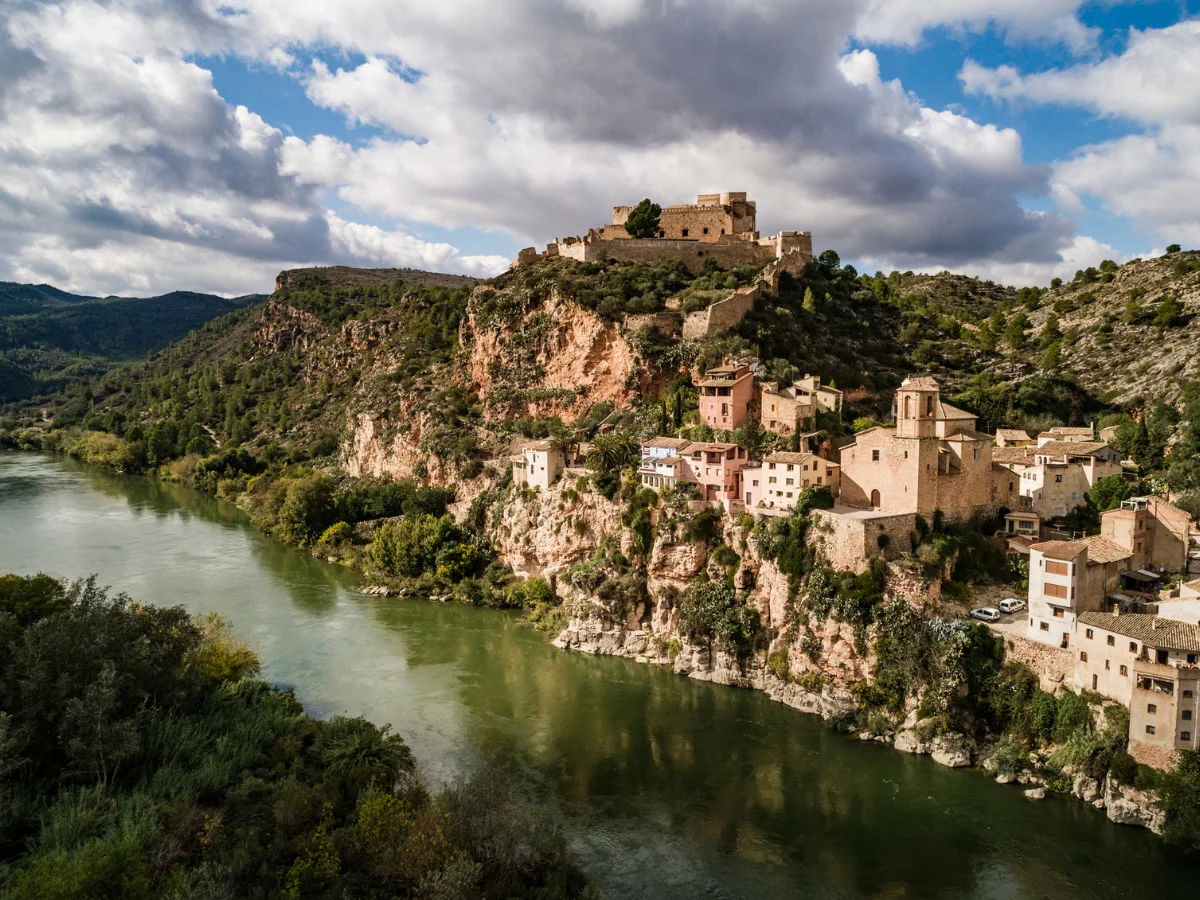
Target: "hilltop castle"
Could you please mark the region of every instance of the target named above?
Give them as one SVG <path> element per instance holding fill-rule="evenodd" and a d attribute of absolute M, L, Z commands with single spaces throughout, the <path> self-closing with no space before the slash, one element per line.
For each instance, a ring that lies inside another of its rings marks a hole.
<path fill-rule="evenodd" d="M 633 239 L 623 227 L 634 206 L 615 206 L 611 224 L 589 229 L 585 236 L 556 239 L 540 254 L 533 247 L 522 250 L 512 266 L 526 265 L 541 259 L 561 256 L 584 262 L 603 258 L 635 262 L 659 262 L 673 258 L 680 258 L 690 270 L 698 273 L 707 259 L 715 259 L 723 269 L 748 264 L 760 264 L 787 257 L 785 268 L 797 271 L 813 259 L 811 232 L 785 231 L 763 239 L 756 229 L 756 203 L 747 199 L 746 192 L 725 192 L 699 195 L 695 204 L 667 206 L 662 210 L 657 238 Z"/>

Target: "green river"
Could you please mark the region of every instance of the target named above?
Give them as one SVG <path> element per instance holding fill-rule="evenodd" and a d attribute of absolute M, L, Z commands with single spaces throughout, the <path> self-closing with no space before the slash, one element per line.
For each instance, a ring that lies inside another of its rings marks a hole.
<path fill-rule="evenodd" d="M 543 811 L 563 826 L 578 856 L 609 898 L 1162 898 L 1193 894 L 1200 879 L 1200 859 L 1175 852 L 1141 829 L 1119 827 L 1072 798 L 1029 802 L 1016 787 L 997 787 L 979 771 L 945 770 L 931 761 L 833 733 L 817 720 L 770 701 L 761 693 L 699 683 L 629 661 L 563 654 L 505 612 L 361 595 L 355 574 L 260 536 L 237 508 L 179 486 L 111 474 L 58 457 L 0 452 L 0 570 L 74 577 L 96 572 L 101 582 L 141 600 L 224 614 L 261 654 L 266 679 L 288 686 L 314 715 L 352 714 L 393 725 L 408 741 L 431 780 L 451 780 L 489 763 L 509 768 Z"/>

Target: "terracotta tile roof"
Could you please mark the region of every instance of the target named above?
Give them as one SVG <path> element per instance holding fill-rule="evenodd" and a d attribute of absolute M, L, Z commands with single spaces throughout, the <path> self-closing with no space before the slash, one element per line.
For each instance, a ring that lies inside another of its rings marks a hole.
<path fill-rule="evenodd" d="M 686 447 L 692 442 L 686 439 L 661 436 L 643 442 L 642 447 L 658 447 L 668 449 L 681 449 Z"/>
<path fill-rule="evenodd" d="M 777 463 L 789 463 L 793 464 L 806 463 L 814 456 L 810 453 L 783 451 L 775 451 L 766 456 L 763 461 Z"/>
<path fill-rule="evenodd" d="M 1027 536 L 1011 534 L 1004 534 L 1009 544 L 1017 544 L 1028 549 L 1035 543 L 1035 539 L 1031 538 Z"/>
<path fill-rule="evenodd" d="M 1109 539 L 1099 536 L 1090 536 L 1083 539 L 1082 543 L 1087 545 L 1089 563 L 1104 564 L 1130 558 L 1132 553 Z"/>
<path fill-rule="evenodd" d="M 1067 541 L 1056 540 L 1042 542 L 1033 545 L 1031 549 L 1037 549 L 1045 556 L 1055 559 L 1070 561 L 1074 559 L 1087 549 L 1087 544 L 1083 541 Z"/>
<path fill-rule="evenodd" d="M 540 440 L 524 446 L 524 449 L 535 451 L 548 451 L 554 448 L 551 440 Z"/>
<path fill-rule="evenodd" d="M 1030 447 L 998 447 L 993 450 L 992 457 L 994 463 L 1032 465 L 1035 460 L 1036 448 Z"/>
<path fill-rule="evenodd" d="M 1094 435 L 1094 428 L 1090 426 L 1072 427 L 1064 426 L 1051 427 L 1050 431 L 1054 433 L 1072 435 Z"/>
<path fill-rule="evenodd" d="M 939 389 L 940 387 L 937 381 L 933 378 L 929 376 L 914 377 L 906 378 L 902 384 L 902 387 L 908 387 L 922 389 Z"/>
<path fill-rule="evenodd" d="M 976 415 L 953 406 L 944 402 L 939 401 L 937 418 L 942 420 L 953 419 L 977 419 Z"/>
<path fill-rule="evenodd" d="M 763 462 L 778 463 L 805 464 L 811 460 L 819 459 L 828 466 L 834 467 L 838 467 L 839 464 L 822 458 L 810 453 L 804 453 L 785 451 L 777 451 L 770 454 L 764 458 Z"/>
<path fill-rule="evenodd" d="M 1011 511 L 1005 516 L 1008 518 L 1033 519 L 1040 521 L 1040 517 L 1037 513 L 1030 511 Z"/>
<path fill-rule="evenodd" d="M 1009 440 L 1032 440 L 1031 436 L 1027 432 L 1022 429 L 1001 428 L 996 430 L 995 437 Z"/>
<path fill-rule="evenodd" d="M 1052 440 L 1035 449 L 1038 455 L 1046 455 L 1056 458 L 1064 458 L 1069 455 L 1092 455 L 1101 450 L 1108 449 L 1108 445 L 1102 442 L 1077 442 Z"/>
<path fill-rule="evenodd" d="M 1101 612 L 1085 612 L 1078 615 L 1078 622 L 1119 634 L 1155 648 L 1193 652 L 1200 651 L 1200 626 L 1160 617 L 1156 615 L 1124 613 L 1120 615 Z"/>
<path fill-rule="evenodd" d="M 1200 591 L 1200 578 L 1198 578 L 1193 580 L 1183 583 L 1183 587 L 1189 588 L 1193 590 Z"/>
<path fill-rule="evenodd" d="M 947 441 L 963 440 L 980 441 L 991 443 L 991 436 L 971 429 L 960 429 L 944 439 Z"/>
<path fill-rule="evenodd" d="M 699 387 L 713 386 L 711 387 L 734 385 L 748 378 L 753 378 L 753 374 L 748 372 L 743 375 L 736 377 L 731 376 L 727 377 L 707 377 L 698 383 Z"/>

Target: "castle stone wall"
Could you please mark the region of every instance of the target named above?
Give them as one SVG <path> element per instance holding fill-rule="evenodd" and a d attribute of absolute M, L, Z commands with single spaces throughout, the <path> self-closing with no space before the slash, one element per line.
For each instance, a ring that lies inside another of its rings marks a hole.
<path fill-rule="evenodd" d="M 809 532 L 820 552 L 833 568 L 861 573 L 868 568 L 871 560 L 877 557 L 889 557 L 912 550 L 911 534 L 915 531 L 915 514 L 881 515 L 862 517 L 831 510 L 814 510 L 818 525 Z M 879 545 L 879 535 L 887 535 L 887 546 L 883 549 Z"/>

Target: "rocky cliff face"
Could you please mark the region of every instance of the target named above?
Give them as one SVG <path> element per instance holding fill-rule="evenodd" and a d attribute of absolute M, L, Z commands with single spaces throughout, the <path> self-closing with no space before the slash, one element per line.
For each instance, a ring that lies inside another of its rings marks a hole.
<path fill-rule="evenodd" d="M 605 321 L 553 289 L 542 303 L 514 289 L 502 290 L 489 285 L 478 288 L 473 296 L 461 332 L 466 380 L 483 402 L 486 418 L 558 416 L 569 423 L 598 402 L 609 401 L 617 407 L 632 397 L 639 385 L 638 357 L 617 325 Z"/>

